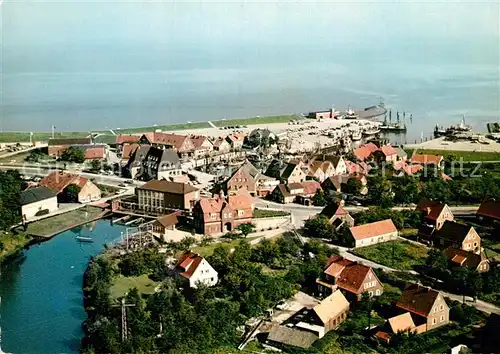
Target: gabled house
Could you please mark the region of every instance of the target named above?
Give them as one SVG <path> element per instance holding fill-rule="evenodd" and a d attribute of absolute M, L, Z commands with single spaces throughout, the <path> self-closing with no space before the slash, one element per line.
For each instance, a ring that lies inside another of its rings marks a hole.
<path fill-rule="evenodd" d="M 354 242 L 354 247 L 361 247 L 386 242 L 397 239 L 398 235 L 398 232 L 394 224 L 390 218 L 386 220 L 380 221 L 362 225 L 357 226 L 349 228 L 349 232 L 348 234 Z"/>
<path fill-rule="evenodd" d="M 321 211 L 320 215 L 325 216 L 328 220 L 329 224 L 334 225 L 338 229 L 344 224 L 349 227 L 354 227 L 354 218 L 343 208 L 344 204 L 343 200 L 338 202 L 330 203 Z"/>
<path fill-rule="evenodd" d="M 387 343 L 389 343 L 391 338 L 394 334 L 403 333 L 410 333 L 415 332 L 416 327 L 412 317 L 408 311 L 404 313 L 388 319 L 386 323 L 375 333 L 375 337 L 382 340 Z"/>
<path fill-rule="evenodd" d="M 258 128 L 251 131 L 247 138 L 250 141 L 260 144 L 263 140 L 267 140 L 269 144 L 270 144 L 276 140 L 277 136 L 273 132 L 268 129 L 262 129 Z"/>
<path fill-rule="evenodd" d="M 231 150 L 231 146 L 230 144 L 225 138 L 219 137 L 213 142 L 214 150 L 219 152 L 220 153 L 226 153 L 230 151 Z"/>
<path fill-rule="evenodd" d="M 176 225 L 178 224 L 178 216 L 181 214 L 178 212 L 174 212 L 169 214 L 168 214 L 157 217 L 152 224 L 152 229 L 154 233 L 162 237 L 163 241 L 165 242 L 169 241 L 166 238 L 168 231 L 172 231 L 176 229 Z"/>
<path fill-rule="evenodd" d="M 136 193 L 138 200 L 138 208 L 144 212 L 151 212 L 157 214 L 162 214 L 173 209 L 187 210 L 191 210 L 196 202 L 199 198 L 199 193 L 198 189 L 188 184 L 168 181 L 164 179 L 160 180 L 152 180 L 139 187 L 136 188 Z"/>
<path fill-rule="evenodd" d="M 354 150 L 353 153 L 357 160 L 363 162 L 369 159 L 373 153 L 379 150 L 378 146 L 373 143 L 368 143 L 363 145 L 362 145 Z"/>
<path fill-rule="evenodd" d="M 72 147 L 83 152 L 85 160 L 89 161 L 94 160 L 100 160 L 106 158 L 107 154 L 107 150 L 108 146 L 104 144 L 81 144 L 77 145 L 73 145 L 70 147 Z"/>
<path fill-rule="evenodd" d="M 246 135 L 244 134 L 240 134 L 234 133 L 236 134 L 231 134 L 226 137 L 227 142 L 228 142 L 233 150 L 240 150 L 243 148 L 244 140 Z"/>
<path fill-rule="evenodd" d="M 239 193 L 239 191 L 244 190 L 248 192 L 252 196 L 266 197 L 280 182 L 274 178 L 264 175 L 258 170 L 247 160 L 239 169 L 235 171 L 231 177 L 226 181 L 225 186 L 227 194 L 232 195 Z"/>
<path fill-rule="evenodd" d="M 345 292 L 347 297 L 357 301 L 361 300 L 363 292 L 371 296 L 380 296 L 383 292 L 383 286 L 378 278 L 372 268 L 346 259 L 337 255 L 329 258 L 326 266 L 322 275 L 317 281 L 319 292 L 324 295 L 336 290 L 340 289 Z"/>
<path fill-rule="evenodd" d="M 442 167 L 444 159 L 442 155 L 419 154 L 418 154 L 414 153 L 413 154 L 410 159 L 411 164 L 415 164 L 425 166 L 433 166 Z"/>
<path fill-rule="evenodd" d="M 40 181 L 40 186 L 48 188 L 60 198 L 69 186 L 76 186 L 79 190 L 77 198 L 79 203 L 86 203 L 99 200 L 101 197 L 101 190 L 92 182 L 86 178 L 79 175 L 60 171 L 54 171 Z"/>
<path fill-rule="evenodd" d="M 136 144 L 140 141 L 141 135 L 117 135 L 115 139 L 115 143 L 118 151 L 119 152 L 123 151 L 123 147 L 126 145 Z"/>
<path fill-rule="evenodd" d="M 154 132 L 152 133 L 146 133 L 142 135 L 139 141 L 139 144 L 145 144 L 150 145 L 154 147 L 167 148 L 173 149 L 180 157 L 187 157 L 194 153 L 195 148 L 193 143 L 189 137 L 184 135 L 180 135 L 172 133 Z"/>
<path fill-rule="evenodd" d="M 398 159 L 398 154 L 397 150 L 393 147 L 389 145 L 383 145 L 377 150 L 372 153 L 376 161 L 381 162 L 394 163 L 399 160 Z"/>
<path fill-rule="evenodd" d="M 325 163 L 324 161 L 313 161 L 313 162 L 308 165 L 310 166 L 305 167 L 307 171 L 307 178 L 310 179 L 314 179 L 320 182 L 323 182 L 326 177 L 325 171 L 322 168 Z M 330 168 L 334 168 L 333 167 L 330 162 L 329 164 L 328 162 Z"/>
<path fill-rule="evenodd" d="M 135 152 L 140 146 L 139 144 L 135 143 L 126 143 L 122 145 L 121 156 L 122 163 L 127 163 L 131 157 L 132 157 Z"/>
<path fill-rule="evenodd" d="M 61 138 L 49 139 L 48 144 L 48 155 L 52 157 L 59 158 L 61 157 L 62 153 L 72 146 L 77 145 L 87 145 L 92 144 L 92 137 L 85 137 L 83 138 Z"/>
<path fill-rule="evenodd" d="M 481 220 L 492 222 L 500 222 L 500 202 L 494 201 L 483 201 L 480 206 L 476 213 L 476 216 Z"/>
<path fill-rule="evenodd" d="M 252 197 L 244 194 L 239 194 L 226 197 L 218 196 L 210 198 L 202 198 L 198 201 L 193 209 L 194 226 L 199 233 L 207 235 L 214 235 L 235 230 L 240 224 L 251 223 L 253 219 L 253 212 L 254 206 Z"/>
<path fill-rule="evenodd" d="M 171 149 L 163 149 L 147 145 L 141 145 L 133 152 L 125 168 L 127 169 L 131 178 L 147 181 L 157 179 L 168 179 L 166 180 L 177 178 L 182 175 L 181 162 L 176 152 Z"/>
<path fill-rule="evenodd" d="M 347 317 L 350 307 L 349 303 L 341 291 L 336 290 L 312 309 L 310 316 L 307 320 L 307 322 L 298 322 L 297 327 L 305 329 L 318 334 L 319 338 L 322 338 L 325 334 L 339 326 Z"/>
<path fill-rule="evenodd" d="M 470 252 L 479 253 L 481 250 L 481 239 L 474 227 L 450 221 L 445 221 L 441 229 L 434 232 L 427 238 L 418 235 L 421 240 L 430 244 L 436 247 L 443 248 L 452 247 L 464 250 Z"/>
<path fill-rule="evenodd" d="M 302 186 L 303 190 L 301 197 L 306 198 L 311 198 L 315 195 L 318 190 L 322 190 L 320 183 L 316 181 L 312 180 L 308 181 L 305 181 L 299 184 Z"/>
<path fill-rule="evenodd" d="M 306 174 L 302 168 L 302 162 L 293 162 L 285 163 L 279 160 L 274 160 L 266 170 L 265 175 L 275 178 L 286 184 L 295 183 L 300 183 L 306 181 Z"/>
<path fill-rule="evenodd" d="M 189 137 L 192 142 L 194 146 L 194 156 L 197 157 L 202 157 L 206 155 L 211 153 L 214 149 L 214 145 L 213 144 L 208 138 L 208 137 L 201 135 L 190 135 Z"/>
<path fill-rule="evenodd" d="M 188 284 L 190 288 L 197 288 L 201 283 L 205 286 L 215 286 L 218 281 L 218 272 L 210 265 L 206 259 L 195 253 L 191 252 L 185 252 L 178 259 L 174 269 L 175 274 L 178 276 Z"/>
<path fill-rule="evenodd" d="M 445 221 L 454 221 L 454 216 L 451 210 L 447 204 L 444 204 L 437 201 L 433 201 L 425 199 L 421 199 L 417 205 L 416 210 L 422 213 L 423 222 L 430 225 L 438 230 L 442 227 Z"/>
<path fill-rule="evenodd" d="M 291 183 L 287 185 L 281 184 L 277 185 L 271 194 L 271 198 L 276 201 L 285 204 L 291 203 L 295 201 L 298 197 L 304 193 L 304 188 L 301 183 Z"/>
<path fill-rule="evenodd" d="M 410 312 L 415 325 L 415 329 L 416 333 L 421 333 L 444 326 L 449 323 L 449 308 L 441 294 L 433 289 L 416 284 L 411 284 L 403 292 L 395 306 L 404 311 Z"/>
<path fill-rule="evenodd" d="M 450 260 L 452 264 L 456 266 L 465 267 L 476 271 L 479 273 L 488 272 L 490 268 L 489 262 L 484 251 L 482 251 L 478 254 L 473 252 L 464 251 L 464 250 L 453 247 L 449 247 L 444 250 L 444 255 Z"/>

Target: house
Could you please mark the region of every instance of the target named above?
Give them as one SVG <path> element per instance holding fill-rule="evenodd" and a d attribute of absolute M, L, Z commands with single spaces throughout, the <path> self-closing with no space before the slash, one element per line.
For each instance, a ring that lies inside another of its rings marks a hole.
<path fill-rule="evenodd" d="M 33 217 L 38 215 L 47 214 L 54 211 L 58 209 L 58 205 L 57 196 L 54 192 L 49 189 L 45 187 L 36 187 L 34 188 L 30 188 L 22 192 L 20 196 L 21 212 L 23 220 L 27 220 Z"/>
<path fill-rule="evenodd" d="M 63 138 L 49 139 L 48 144 L 48 155 L 56 158 L 60 158 L 63 152 L 67 150 L 70 147 L 74 145 L 85 145 L 92 144 L 92 137 L 86 137 L 84 138 Z"/>
<path fill-rule="evenodd" d="M 306 168 L 307 172 L 307 178 L 312 179 L 314 179 L 320 182 L 322 182 L 325 180 L 326 176 L 323 166 L 324 166 L 328 169 L 333 169 L 333 167 L 329 161 L 328 164 L 329 166 L 325 166 L 327 163 L 323 161 L 314 161 L 308 165 Z"/>
<path fill-rule="evenodd" d="M 393 147 L 389 145 L 383 145 L 377 150 L 372 153 L 376 161 L 381 162 L 391 163 L 395 163 L 398 159 L 398 154 L 397 150 Z"/>
<path fill-rule="evenodd" d="M 415 325 L 415 329 L 416 333 L 421 333 L 441 327 L 449 323 L 449 308 L 441 294 L 433 289 L 416 284 L 410 284 L 403 292 L 400 298 L 396 303 L 396 307 L 406 312 L 410 312 Z"/>
<path fill-rule="evenodd" d="M 317 334 L 319 338 L 322 338 L 325 334 L 339 326 L 347 317 L 350 307 L 349 303 L 341 291 L 336 290 L 317 305 L 313 308 L 308 319 L 303 322 L 299 322 L 296 326 L 300 328 L 305 329 Z"/>
<path fill-rule="evenodd" d="M 454 216 L 451 210 L 447 204 L 444 204 L 437 201 L 433 201 L 426 199 L 421 199 L 417 205 L 416 210 L 422 213 L 423 218 L 423 222 L 430 225 L 439 231 L 443 225 L 446 220 L 450 221 L 454 221 Z"/>
<path fill-rule="evenodd" d="M 348 234 L 354 241 L 354 247 L 361 247 L 389 241 L 397 239 L 398 235 L 398 231 L 390 218 L 386 220 L 380 221 L 362 225 L 357 226 L 349 228 L 349 232 Z"/>
<path fill-rule="evenodd" d="M 266 196 L 280 183 L 276 179 L 264 175 L 258 170 L 247 160 L 239 169 L 235 171 L 231 177 L 225 182 L 226 191 L 228 195 L 233 195 L 238 193 L 239 191 L 244 190 L 248 192 L 252 196 Z"/>
<path fill-rule="evenodd" d="M 420 235 L 418 236 L 421 240 L 430 244 L 436 247 L 443 248 L 452 247 L 479 254 L 481 250 L 481 239 L 474 227 L 446 220 L 440 230 L 433 232 L 429 238 L 425 238 Z"/>
<path fill-rule="evenodd" d="M 310 198 L 314 196 L 318 190 L 322 190 L 321 186 L 319 182 L 312 180 L 308 180 L 310 181 L 305 181 L 299 184 L 302 186 L 303 191 L 301 195 L 304 198 Z"/>
<path fill-rule="evenodd" d="M 337 255 L 329 258 L 326 266 L 322 275 L 317 281 L 319 293 L 323 295 L 330 293 L 338 288 L 345 292 L 347 297 L 357 301 L 361 300 L 362 294 L 366 293 L 370 296 L 380 296 L 383 292 L 383 286 L 378 278 L 372 268 L 346 259 Z"/>
<path fill-rule="evenodd" d="M 253 200 L 251 196 L 243 194 L 239 194 L 226 197 L 220 196 L 215 196 L 211 198 L 201 198 L 195 205 L 193 212 L 194 225 L 198 233 L 208 235 L 214 235 L 235 230 L 240 224 L 251 223 L 253 219 Z"/>
<path fill-rule="evenodd" d="M 86 178 L 80 176 L 80 175 L 59 171 L 54 171 L 42 179 L 39 183 L 40 186 L 48 188 L 58 196 L 58 198 L 62 196 L 62 192 L 66 191 L 69 186 L 75 186 L 79 189 L 77 201 L 81 203 L 86 203 L 99 200 L 101 197 L 101 190 L 92 182 Z"/>
<path fill-rule="evenodd" d="M 171 231 L 175 230 L 178 223 L 178 218 L 179 214 L 178 212 L 174 212 L 169 214 L 163 215 L 155 219 L 152 225 L 153 232 L 163 236 L 164 241 L 166 241 L 165 238 L 167 231 Z"/>
<path fill-rule="evenodd" d="M 214 148 L 214 150 L 219 152 L 220 153 L 228 153 L 231 149 L 231 144 L 224 138 L 220 137 L 216 139 L 213 144 Z"/>
<path fill-rule="evenodd" d="M 328 161 L 330 161 L 332 165 L 334 171 L 330 172 L 325 171 L 325 175 L 328 177 L 334 175 L 343 175 L 347 173 L 347 166 L 345 161 L 343 157 L 341 156 L 333 156 L 328 158 Z"/>
<path fill-rule="evenodd" d="M 404 149 L 400 147 L 397 147 L 395 148 L 398 156 L 398 161 L 406 161 L 408 157 L 408 156 Z"/>
<path fill-rule="evenodd" d="M 321 211 L 320 215 L 325 216 L 328 220 L 329 224 L 336 226 L 337 229 L 345 223 L 349 227 L 354 227 L 354 218 L 343 208 L 344 204 L 344 201 L 334 202 L 329 204 Z"/>
<path fill-rule="evenodd" d="M 191 135 L 189 137 L 192 142 L 194 146 L 194 153 L 195 157 L 202 157 L 206 155 L 211 153 L 214 149 L 214 145 L 213 144 L 206 136 L 200 135 Z"/>
<path fill-rule="evenodd" d="M 83 151 L 85 160 L 100 160 L 106 158 L 107 154 L 107 145 L 103 144 L 82 144 L 78 145 L 72 145 L 73 148 Z"/>
<path fill-rule="evenodd" d="M 411 315 L 408 311 L 404 313 L 388 319 L 386 323 L 375 333 L 375 337 L 389 343 L 391 338 L 394 334 L 403 333 L 410 333 L 415 331 L 415 324 Z"/>
<path fill-rule="evenodd" d="M 191 210 L 196 202 L 199 198 L 199 193 L 198 189 L 188 184 L 168 181 L 164 179 L 160 180 L 152 180 L 140 187 L 137 187 L 135 191 L 138 199 L 138 205 L 139 209 L 146 212 L 163 213 L 166 211 L 175 209 L 182 210 Z"/>
<path fill-rule="evenodd" d="M 286 326 L 274 324 L 270 330 L 267 339 L 267 343 L 273 346 L 287 346 L 296 347 L 304 349 L 310 348 L 315 341 L 319 338 L 316 334 L 305 330 L 301 330 L 296 328 L 290 328 Z"/>
<path fill-rule="evenodd" d="M 141 135 L 117 135 L 115 139 L 115 143 L 119 152 L 123 151 L 123 149 L 124 145 L 129 144 L 136 144 L 140 141 Z"/>
<path fill-rule="evenodd" d="M 173 149 L 181 158 L 185 158 L 193 154 L 195 147 L 193 143 L 189 137 L 184 135 L 180 135 L 172 133 L 154 132 L 152 133 L 147 133 L 142 135 L 139 141 L 139 144 L 145 144 L 150 145 L 154 147 L 167 148 Z"/>
<path fill-rule="evenodd" d="M 411 157 L 410 160 L 411 164 L 415 164 L 425 166 L 431 165 L 433 166 L 442 167 L 442 166 L 444 159 L 442 155 L 419 154 L 418 154 L 414 153 Z"/>
<path fill-rule="evenodd" d="M 483 201 L 480 206 L 476 213 L 476 216 L 481 220 L 493 222 L 500 222 L 500 202 L 494 201 Z"/>
<path fill-rule="evenodd" d="M 449 247 L 444 250 L 444 254 L 453 264 L 457 266 L 464 267 L 475 270 L 479 273 L 488 272 L 490 268 L 489 262 L 484 251 L 480 251 L 479 254 L 472 252 L 466 251 L 453 247 Z"/>
<path fill-rule="evenodd" d="M 302 162 L 294 162 L 284 163 L 279 160 L 274 160 L 266 170 L 265 175 L 275 178 L 286 184 L 295 183 L 303 183 L 306 179 L 306 173 L 302 169 Z"/>
<path fill-rule="evenodd" d="M 271 198 L 276 201 L 285 204 L 291 203 L 295 201 L 298 197 L 304 193 L 304 188 L 301 183 L 292 183 L 287 185 L 281 184 L 277 185 L 271 194 Z"/>
<path fill-rule="evenodd" d="M 334 175 L 325 179 L 321 185 L 322 189 L 326 192 L 339 193 L 341 193 L 341 185 L 347 183 L 347 181 L 352 177 L 348 175 Z"/>
<path fill-rule="evenodd" d="M 394 170 L 398 172 L 397 176 L 401 176 L 400 177 L 404 175 L 413 176 L 425 168 L 421 165 L 417 164 L 409 164 L 405 161 L 397 161 L 393 166 Z"/>
<path fill-rule="evenodd" d="M 135 152 L 140 146 L 139 144 L 133 143 L 126 143 L 121 146 L 121 158 L 122 162 L 128 162 Z"/>
<path fill-rule="evenodd" d="M 363 145 L 362 145 L 354 150 L 353 153 L 357 160 L 363 162 L 369 159 L 373 153 L 379 150 L 379 148 L 373 143 L 368 143 Z"/>
<path fill-rule="evenodd" d="M 155 179 L 172 179 L 177 178 L 182 175 L 181 162 L 176 151 L 169 149 L 163 149 L 147 145 L 141 145 L 133 152 L 125 168 L 127 169 L 131 177 L 132 178 L 147 181 Z"/>
<path fill-rule="evenodd" d="M 312 112 L 308 113 L 307 117 L 310 118 L 312 118 L 318 120 L 322 119 L 337 118 L 340 114 L 340 112 L 333 110 L 335 109 L 331 109 L 329 110 Z"/>
<path fill-rule="evenodd" d="M 263 129 L 258 128 L 251 131 L 247 138 L 248 142 L 253 142 L 254 144 L 259 145 L 261 144 L 263 140 L 267 141 L 269 145 L 277 139 L 277 136 L 273 132 L 268 129 L 267 128 Z"/>
<path fill-rule="evenodd" d="M 236 134 L 231 134 L 226 137 L 227 142 L 228 142 L 233 150 L 241 150 L 243 146 L 244 140 L 246 135 L 244 134 L 238 134 L 234 133 Z"/>
<path fill-rule="evenodd" d="M 191 252 L 185 252 L 178 259 L 174 270 L 176 274 L 188 284 L 190 288 L 197 288 L 200 284 L 211 287 L 216 285 L 218 281 L 218 272 L 210 265 L 206 259 L 195 253 Z"/>

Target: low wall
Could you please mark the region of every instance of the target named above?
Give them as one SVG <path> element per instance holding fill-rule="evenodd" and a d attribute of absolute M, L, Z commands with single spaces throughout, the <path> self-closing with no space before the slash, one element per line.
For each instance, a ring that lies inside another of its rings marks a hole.
<path fill-rule="evenodd" d="M 283 226 L 287 224 L 291 223 L 291 216 L 289 215 L 287 216 L 274 217 L 262 218 L 254 218 L 252 223 L 255 225 L 255 230 L 257 231 L 261 231 L 262 229 L 267 230 L 270 228 L 275 228 Z"/>

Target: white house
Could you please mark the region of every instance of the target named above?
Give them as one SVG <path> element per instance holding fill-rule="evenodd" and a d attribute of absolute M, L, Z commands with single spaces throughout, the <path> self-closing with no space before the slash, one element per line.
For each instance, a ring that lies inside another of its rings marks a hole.
<path fill-rule="evenodd" d="M 380 221 L 362 225 L 357 226 L 349 228 L 349 234 L 354 241 L 355 247 L 361 247 L 389 241 L 397 239 L 398 235 L 398 231 L 390 218 L 386 220 Z"/>
<path fill-rule="evenodd" d="M 178 260 L 175 269 L 176 274 L 188 282 L 191 288 L 197 288 L 198 284 L 203 284 L 207 286 L 213 286 L 217 284 L 218 280 L 218 274 L 212 266 L 201 256 L 195 253 L 189 252 L 185 252 Z"/>
<path fill-rule="evenodd" d="M 40 215 L 47 214 L 54 211 L 58 209 L 57 195 L 49 189 L 45 187 L 37 187 L 28 189 L 22 192 L 20 198 L 21 210 L 21 214 L 24 220 L 32 218 L 38 214 Z"/>
<path fill-rule="evenodd" d="M 331 175 L 343 175 L 347 173 L 347 166 L 343 157 L 341 156 L 336 156 L 330 159 L 330 160 L 333 166 L 333 174 Z M 326 177 L 324 178 L 328 177 L 330 176 L 324 176 Z"/>

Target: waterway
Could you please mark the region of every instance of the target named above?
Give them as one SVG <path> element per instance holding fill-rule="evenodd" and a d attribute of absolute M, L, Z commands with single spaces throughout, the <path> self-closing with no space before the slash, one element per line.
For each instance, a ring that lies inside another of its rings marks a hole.
<path fill-rule="evenodd" d="M 116 242 L 120 237 L 125 227 L 111 224 L 106 220 L 102 220 L 59 234 L 49 241 L 34 245 L 25 251 L 24 255 L 2 266 L 0 280 L 0 295 L 2 299 L 0 312 L 1 316 L 0 323 L 2 330 L 2 350 L 11 353 L 77 353 L 83 333 L 81 325 L 86 317 L 83 305 L 82 290 L 83 275 L 90 257 L 98 254 L 106 243 Z M 74 239 L 78 234 L 94 238 L 94 243 L 79 243 Z"/>

